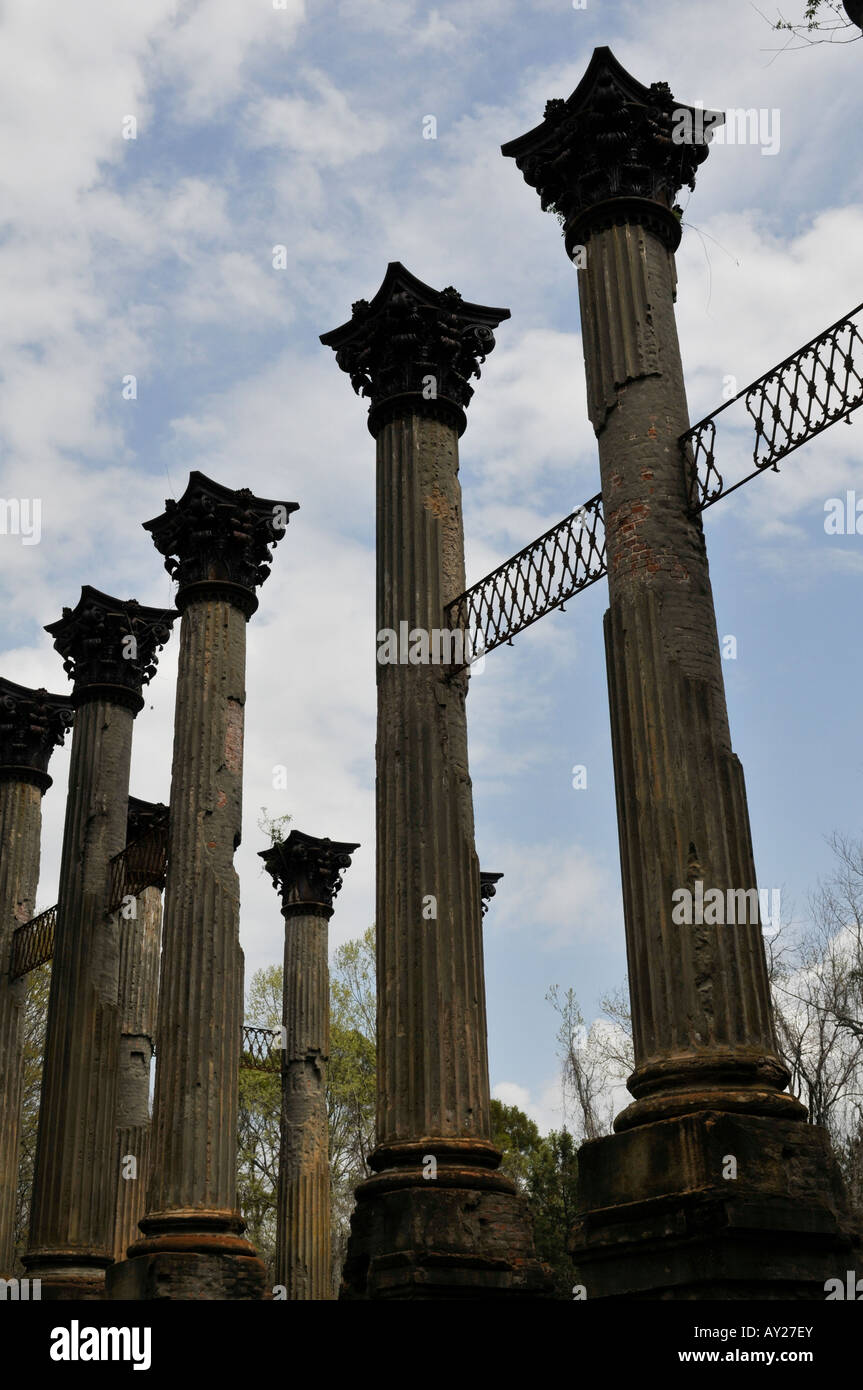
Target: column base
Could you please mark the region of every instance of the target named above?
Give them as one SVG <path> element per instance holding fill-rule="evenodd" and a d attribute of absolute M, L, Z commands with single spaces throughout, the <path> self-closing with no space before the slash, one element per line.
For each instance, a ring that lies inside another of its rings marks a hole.
<path fill-rule="evenodd" d="M 264 1263 L 256 1256 L 165 1251 L 136 1257 L 116 1263 L 108 1273 L 106 1298 L 112 1301 L 187 1300 L 236 1301 L 260 1301 L 271 1297 Z"/>
<path fill-rule="evenodd" d="M 253 1245 L 241 1235 L 245 1222 L 234 1212 L 192 1212 L 186 1211 L 151 1213 L 140 1221 L 140 1228 L 146 1235 L 129 1247 L 127 1258 L 112 1265 L 107 1278 L 107 1299 L 115 1301 L 184 1300 L 259 1301 L 272 1297 L 264 1262 L 258 1256 Z"/>
<path fill-rule="evenodd" d="M 414 1170 L 388 1169 L 358 1185 L 340 1297 L 344 1300 L 406 1300 L 516 1298 L 551 1298 L 552 1272 L 536 1257 L 532 1223 L 525 1198 L 518 1195 L 512 1182 L 500 1173 L 441 1165 L 435 1178 L 426 1180 Z"/>
<path fill-rule="evenodd" d="M 579 1151 L 579 1212 L 569 1245 L 576 1269 L 575 1280 L 584 1286 L 587 1299 L 751 1299 L 825 1299 L 825 1282 L 860 1265 L 861 1241 L 826 1130 L 800 1122 L 748 1115 L 705 1111 L 645 1125 L 584 1144 Z"/>
<path fill-rule="evenodd" d="M 616 1132 L 683 1115 L 711 1110 L 726 1112 L 732 1111 L 805 1122 L 808 1113 L 802 1103 L 785 1090 L 789 1080 L 789 1071 L 776 1058 L 750 1049 L 739 1049 L 723 1053 L 712 1049 L 709 1056 L 675 1056 L 637 1068 L 627 1080 L 627 1087 L 636 1099 L 615 1118 L 614 1127 Z"/>
<path fill-rule="evenodd" d="M 50 1257 L 27 1252 L 22 1258 L 29 1281 L 40 1280 L 40 1301 L 100 1301 L 106 1298 L 106 1269 L 110 1262 L 106 1259 L 94 1264 L 83 1259 L 80 1252 L 65 1259 L 52 1252 Z"/>

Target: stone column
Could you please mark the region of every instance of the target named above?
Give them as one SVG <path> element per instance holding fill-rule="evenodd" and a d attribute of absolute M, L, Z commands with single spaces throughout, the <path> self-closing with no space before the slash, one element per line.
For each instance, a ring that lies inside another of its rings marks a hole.
<path fill-rule="evenodd" d="M 359 845 L 318 839 L 293 829 L 287 839 L 260 853 L 281 895 L 285 930 L 282 1036 L 282 1100 L 276 1250 L 276 1283 L 284 1287 L 288 1300 L 328 1300 L 332 1294 L 330 1183 L 326 1091 L 326 1070 L 329 1059 L 329 1017 L 328 924 L 344 872 Z"/>
<path fill-rule="evenodd" d="M 243 956 L 239 943 L 239 884 L 233 861 L 241 830 L 246 623 L 258 606 L 255 591 L 269 573 L 270 548 L 277 543 L 296 504 L 259 499 L 246 489 L 230 490 L 193 471 L 184 496 L 146 526 L 178 585 L 177 606 L 182 614 L 172 772 L 168 860 L 159 997 L 159 1029 L 147 1213 L 138 1224 L 144 1236 L 129 1247 L 128 1260 L 114 1266 L 109 1287 L 114 1299 L 258 1299 L 264 1295 L 265 1267 L 242 1234 L 246 1226 L 236 1206 L 236 1160 L 239 1062 L 243 999 Z"/>
<path fill-rule="evenodd" d="M 529 1221 L 510 1181 L 497 1171 L 500 1159 L 491 1135 L 479 868 L 476 854 L 466 728 L 467 676 L 441 637 L 445 606 L 465 588 L 458 444 L 479 363 L 494 346 L 493 330 L 509 311 L 465 303 L 452 287 L 438 293 L 392 262 L 374 300 L 354 304 L 352 321 L 322 337 L 357 390 L 371 399 L 369 429 L 377 441 L 377 956 L 378 1010 L 377 1145 L 370 1161 L 377 1174 L 360 1186 L 345 1276 L 345 1297 L 420 1297 L 526 1293 L 544 1286 L 545 1271 L 535 1260 Z"/>
<path fill-rule="evenodd" d="M 579 1157 L 584 1217 L 578 1233 L 578 1258 L 590 1269 L 598 1208 L 680 1194 L 679 1230 L 703 1234 L 712 1221 L 713 1243 L 637 1258 L 625 1250 L 620 1212 L 613 1229 L 624 1264 L 606 1260 L 587 1294 L 653 1287 L 658 1279 L 679 1290 L 716 1278 L 719 1298 L 731 1287 L 774 1290 L 752 1296 L 792 1296 L 820 1267 L 802 1237 L 783 1265 L 777 1240 L 763 1234 L 776 1218 L 801 1235 L 807 1197 L 834 1232 L 843 1219 L 826 1180 L 810 1172 L 814 1145 L 831 1166 L 824 1134 L 803 1126 L 804 1107 L 784 1090 L 790 1075 L 778 1055 L 757 902 L 757 886 L 742 767 L 732 748 L 701 516 L 690 511 L 691 461 L 677 444 L 689 421 L 673 305 L 676 281 L 674 254 L 682 233 L 676 195 L 707 155 L 712 115 L 676 104 L 666 83 L 643 87 L 602 47 L 569 100 L 549 102 L 541 126 L 504 146 L 547 207 L 562 215 L 567 251 L 577 264 L 589 413 L 598 441 L 607 549 L 609 601 L 605 632 L 635 1060 L 628 1086 L 635 1099 L 615 1120 L 622 1137 L 586 1145 Z M 734 1262 L 720 1235 L 723 1220 L 759 1230 L 748 1255 Z M 649 1220 L 633 1207 L 631 1232 L 636 1246 L 670 1220 L 667 1211 Z M 722 1179 L 722 1143 L 743 1169 L 735 1183 Z M 704 1186 L 710 1192 L 710 1218 L 685 1191 Z M 714 889 L 723 913 L 699 913 L 699 900 Z M 758 1201 L 779 1203 L 781 1217 L 770 1218 Z M 776 1261 L 770 1274 L 763 1262 L 767 1251 Z M 742 1204 L 728 1215 L 732 1192 Z"/>
<path fill-rule="evenodd" d="M 0 1277 L 10 1277 L 14 1258 L 14 1229 L 17 1191 L 24 1009 L 27 991 L 26 978 L 11 979 L 9 973 L 13 931 L 34 916 L 40 864 L 41 800 L 45 791 L 53 784 L 47 770 L 53 749 L 62 742 L 74 718 L 69 697 L 23 687 L 0 677 Z"/>
<path fill-rule="evenodd" d="M 151 1063 L 154 1051 L 164 878 L 154 881 L 156 859 L 165 857 L 168 807 L 129 797 L 124 894 L 132 899 L 135 911 L 119 910 L 119 985 L 120 1047 L 117 1099 L 117 1199 L 115 1215 L 114 1260 L 123 1260 L 128 1246 L 138 1235 L 138 1222 L 146 1210 L 150 1128 L 149 1100 Z"/>
<path fill-rule="evenodd" d="M 119 931 L 111 909 L 109 860 L 125 846 L 129 774 L 134 718 L 143 705 L 142 688 L 156 672 L 156 651 L 167 641 L 175 614 L 115 599 L 84 585 L 78 606 L 47 628 L 74 684 L 72 703 L 76 710 L 58 895 L 56 933 L 49 1001 L 29 1243 L 24 1262 L 30 1275 L 42 1279 L 42 1298 L 100 1298 L 104 1290 L 104 1271 L 113 1258 L 118 1010 Z"/>

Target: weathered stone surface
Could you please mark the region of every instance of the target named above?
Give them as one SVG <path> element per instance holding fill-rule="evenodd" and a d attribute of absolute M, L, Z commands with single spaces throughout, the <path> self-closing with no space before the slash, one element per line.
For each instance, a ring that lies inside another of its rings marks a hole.
<path fill-rule="evenodd" d="M 600 460 L 607 546 L 610 608 L 606 621 L 608 675 L 636 1060 L 633 1094 L 644 1101 L 620 1117 L 617 1126 L 704 1106 L 704 1088 L 746 1093 L 747 1108 L 779 1114 L 803 1109 L 782 1093 L 789 1077 L 779 1060 L 774 1032 L 760 923 L 679 926 L 672 921 L 674 891 L 702 882 L 713 889 L 748 889 L 757 887 L 742 769 L 732 750 L 708 563 L 701 520 L 689 511 L 687 466 L 676 442 L 689 423 L 673 306 L 673 257 L 649 226 L 600 229 L 590 236 L 587 267 L 579 271 L 583 340 Z"/>
<path fill-rule="evenodd" d="M 160 999 L 160 1039 L 154 1107 L 154 1166 L 149 1204 L 150 1214 L 199 1205 L 204 1211 L 235 1210 L 235 1138 L 240 1029 L 242 1025 L 242 955 L 239 945 L 239 886 L 233 860 L 241 829 L 243 711 L 245 702 L 245 615 L 231 604 L 219 600 L 192 604 L 183 614 L 177 692 L 165 928 Z"/>
<path fill-rule="evenodd" d="M 326 1073 L 329 1056 L 329 1005 L 328 924 L 344 873 L 358 845 L 318 839 L 293 829 L 287 840 L 260 853 L 281 894 L 285 929 L 283 985 L 283 1040 L 281 1134 L 277 1208 L 276 1283 L 285 1289 L 287 1300 L 324 1300 L 332 1298 L 331 1224 Z"/>
<path fill-rule="evenodd" d="M 258 1301 L 270 1298 L 270 1292 L 265 1288 L 264 1266 L 258 1258 L 239 1253 L 189 1253 L 165 1251 L 157 1253 L 140 1255 L 113 1266 L 110 1275 L 110 1301 L 198 1300 L 205 1301 Z"/>
<path fill-rule="evenodd" d="M 391 983 L 392 995 L 381 1003 L 378 1044 L 378 1142 L 387 1148 L 425 1136 L 475 1138 L 481 1146 L 491 1143 L 479 866 L 475 850 L 472 793 L 468 764 L 466 715 L 467 673 L 449 677 L 443 665 L 378 665 L 377 788 L 378 877 L 377 896 L 378 980 Z M 378 438 L 378 630 L 398 630 L 400 621 L 427 632 L 441 627 L 444 605 L 464 589 L 463 535 L 456 432 L 445 422 L 411 416 L 385 424 Z"/>
<path fill-rule="evenodd" d="M 135 916 L 119 918 L 119 1017 L 120 1027 L 116 1122 L 117 1128 L 117 1199 L 115 1216 L 114 1259 L 123 1260 L 128 1247 L 138 1236 L 138 1221 L 145 1213 L 149 1163 L 150 1120 L 149 1109 L 150 1070 L 154 1049 L 162 915 L 161 894 L 157 887 L 147 887 L 137 896 Z M 129 1161 L 134 1158 L 134 1177 Z M 133 822 L 133 835 L 139 826 Z"/>
<path fill-rule="evenodd" d="M 27 987 L 25 978 L 9 979 L 11 942 L 14 931 L 34 916 L 39 874 L 42 794 L 52 783 L 47 769 L 53 749 L 62 742 L 73 717 L 68 697 L 30 689 L 0 678 L 0 1277 L 11 1275 L 14 1252 L 14 1227 L 19 1147 L 23 1024 Z"/>
<path fill-rule="evenodd" d="M 572 1238 L 577 1280 L 585 1286 L 587 1298 L 652 1299 L 824 1299 L 824 1282 L 859 1264 L 860 1248 L 840 1173 L 825 1129 L 792 1121 L 723 1112 L 704 1111 L 646 1125 L 584 1144 L 579 1151 L 579 1210 Z"/>
<path fill-rule="evenodd" d="M 358 1298 L 406 1300 L 513 1298 L 541 1298 L 548 1295 L 547 1270 L 537 1260 L 533 1242 L 531 1217 L 525 1200 L 510 1191 L 478 1188 L 472 1175 L 464 1187 L 438 1187 L 430 1181 L 421 1186 L 369 1193 L 358 1188 L 341 1298 L 348 1301 Z"/>
<path fill-rule="evenodd" d="M 220 1258 L 214 1233 L 240 1233 L 245 1226 L 236 1208 L 236 1140 L 239 1052 L 242 1012 L 243 955 L 239 943 L 239 884 L 232 860 L 241 830 L 243 708 L 245 703 L 245 614 L 227 600 L 195 601 L 184 608 L 180 639 L 163 950 L 159 994 L 159 1040 L 150 1151 L 151 1172 L 146 1215 L 139 1224 L 146 1237 L 177 1229 L 202 1232 L 204 1248 L 194 1253 Z M 129 1247 L 129 1259 L 145 1253 L 140 1239 Z M 251 1245 L 241 1254 L 254 1256 Z"/>
<path fill-rule="evenodd" d="M 571 1248 L 591 1297 L 783 1296 L 823 1284 L 823 1266 L 849 1246 L 840 1186 L 824 1134 L 804 1126 L 805 1108 L 784 1090 L 789 1075 L 778 1054 L 770 1001 L 743 773 L 731 745 L 716 624 L 701 520 L 689 510 L 690 466 L 677 441 L 690 426 L 673 308 L 678 227 L 671 205 L 680 183 L 690 181 L 707 147 L 671 143 L 672 107 L 680 112 L 663 83 L 642 89 L 605 50 L 597 50 L 585 79 L 569 101 L 552 106 L 542 127 L 506 147 L 544 201 L 566 215 L 568 250 L 580 238 L 587 252 L 579 261 L 579 289 L 590 417 L 598 438 L 609 583 L 605 636 L 635 1060 L 628 1086 L 636 1100 L 616 1118 L 616 1136 L 583 1146 L 579 1154 L 580 1217 Z M 682 889 L 696 897 L 698 884 L 734 903 L 735 921 L 674 917 Z M 727 1154 L 746 1163 L 737 1182 L 722 1174 L 713 1146 L 719 1132 Z"/>
<path fill-rule="evenodd" d="M 182 614 L 175 714 L 164 935 L 159 992 L 159 1038 L 150 1154 L 151 1172 L 146 1214 L 138 1224 L 144 1236 L 129 1247 L 129 1260 L 116 1266 L 109 1280 L 110 1297 L 263 1297 L 266 1269 L 242 1234 L 246 1226 L 236 1206 L 236 1163 L 239 1051 L 243 1003 L 243 955 L 239 942 L 239 884 L 233 861 L 241 831 L 246 622 L 257 606 L 255 589 L 269 574 L 270 548 L 277 543 L 296 504 L 269 502 L 243 489 L 235 492 L 195 472 L 182 498 L 145 526 L 179 583 L 177 605 Z"/>
<path fill-rule="evenodd" d="M 427 1297 L 435 1282 L 442 1241 L 446 1242 L 447 1287 L 463 1296 L 543 1288 L 547 1271 L 535 1261 L 530 1225 L 509 1181 L 494 1172 L 501 1160 L 491 1135 L 479 864 L 475 850 L 466 725 L 467 674 L 446 664 L 378 664 L 377 783 L 377 1145 L 370 1161 L 377 1174 L 359 1187 L 343 1297 Z M 355 307 L 355 322 L 321 339 L 338 351 L 337 361 L 373 401 L 369 424 L 377 439 L 377 632 L 419 629 L 430 637 L 444 626 L 444 606 L 465 589 L 458 440 L 469 395 L 445 384 L 454 359 L 457 382 L 467 382 L 467 359 L 489 351 L 491 331 L 507 312 L 464 304 L 454 325 L 452 292 L 404 287 L 404 270 L 395 264 L 369 306 Z M 474 1226 L 460 1216 L 476 1201 L 494 1203 L 495 1219 Z M 452 341 L 456 358 L 447 357 L 435 376 L 435 352 L 442 341 Z M 438 383 L 439 399 L 428 404 L 421 387 L 429 375 Z M 391 1266 L 395 1272 L 382 1282 L 374 1271 Z M 494 1257 L 480 1255 L 485 1239 Z"/>
<path fill-rule="evenodd" d="M 175 614 L 116 599 L 85 585 L 75 610 L 65 609 L 61 620 L 47 627 L 74 683 L 72 702 L 76 709 L 62 854 L 28 1250 L 23 1258 L 29 1274 L 42 1280 L 42 1298 L 102 1297 L 105 1269 L 113 1257 L 115 1186 L 115 1117 L 117 1070 L 119 938 L 116 918 L 109 911 L 109 860 L 125 846 L 133 719 L 143 703 L 141 688 L 155 674 L 157 650 L 168 639 Z"/>
<path fill-rule="evenodd" d="M 24 1006 L 26 1002 L 27 985 L 25 977 L 11 980 L 8 974 L 12 932 L 34 915 L 40 863 L 41 791 L 34 783 L 0 779 L 0 977 L 0 1278 L 12 1273 L 19 1145 Z"/>
<path fill-rule="evenodd" d="M 283 1058 L 281 1136 L 277 1214 L 276 1283 L 285 1287 L 288 1300 L 323 1300 L 331 1297 L 330 1190 L 326 1096 L 326 1070 L 329 1059 L 329 979 L 327 957 L 327 916 L 300 910 L 286 909 L 285 928 L 283 1025 L 285 1029 L 285 1050 Z"/>

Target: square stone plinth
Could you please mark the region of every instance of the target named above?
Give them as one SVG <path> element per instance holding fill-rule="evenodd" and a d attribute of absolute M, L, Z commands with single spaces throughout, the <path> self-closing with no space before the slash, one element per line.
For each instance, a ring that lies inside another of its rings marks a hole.
<path fill-rule="evenodd" d="M 263 1262 L 253 1257 L 196 1253 L 168 1252 L 138 1256 L 115 1264 L 109 1269 L 107 1277 L 107 1299 L 114 1301 L 191 1300 L 258 1301 L 271 1297 Z"/>
<path fill-rule="evenodd" d="M 643 1126 L 584 1144 L 579 1151 L 578 1213 L 570 1244 L 578 1280 L 589 1298 L 650 1299 L 824 1299 L 824 1281 L 845 1274 L 849 1259 L 860 1258 L 859 1237 L 826 1130 L 805 1123 L 731 1113 L 701 1112 Z"/>
<path fill-rule="evenodd" d="M 531 1218 L 523 1197 L 507 1192 L 451 1187 L 434 1188 L 430 1182 L 426 1187 L 408 1186 L 364 1196 L 360 1190 L 354 1214 L 341 1294 L 341 1299 L 476 1299 L 505 1297 L 551 1298 L 551 1273 L 536 1257 Z"/>

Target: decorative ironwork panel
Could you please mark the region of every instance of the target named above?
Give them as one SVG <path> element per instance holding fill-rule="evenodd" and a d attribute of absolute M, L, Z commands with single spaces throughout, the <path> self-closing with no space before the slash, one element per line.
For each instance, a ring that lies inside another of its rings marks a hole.
<path fill-rule="evenodd" d="M 506 642 L 550 611 L 563 605 L 567 600 L 599 579 L 606 573 L 605 536 L 601 494 L 598 494 L 458 597 L 445 610 L 449 627 L 467 633 L 465 665 Z"/>
<path fill-rule="evenodd" d="M 9 973 L 12 979 L 20 977 L 52 959 L 54 950 L 57 909 L 55 905 L 18 927 L 12 934 Z"/>
<path fill-rule="evenodd" d="M 768 468 L 776 470 L 779 461 L 863 404 L 863 337 L 854 321 L 863 311 L 863 303 L 681 435 L 679 441 L 690 471 L 690 503 L 694 512 L 702 511 Z M 458 597 L 445 609 L 449 627 L 466 633 L 465 660 L 457 669 L 501 645 L 607 573 L 602 494 L 597 495 Z M 716 418 L 742 400 L 755 428 L 754 470 L 728 485 L 716 465 Z"/>
<path fill-rule="evenodd" d="M 242 1030 L 241 1069 L 269 1072 L 278 1072 L 281 1068 L 282 1053 L 278 1043 L 280 1036 L 279 1031 L 266 1028 L 244 1026 Z"/>
<path fill-rule="evenodd" d="M 126 897 L 137 897 L 147 886 L 164 887 L 167 867 L 167 824 L 158 824 L 130 844 L 110 861 L 110 888 L 109 911 L 117 911 Z"/>
<path fill-rule="evenodd" d="M 690 499 L 694 511 L 701 511 L 768 468 L 777 469 L 778 462 L 840 419 L 846 418 L 863 403 L 863 338 L 854 320 L 863 310 L 863 303 L 688 430 L 680 438 L 681 447 L 687 452 L 691 471 Z M 754 425 L 755 439 L 752 457 L 755 468 L 733 484 L 727 486 L 715 463 L 716 418 L 742 400 Z"/>

